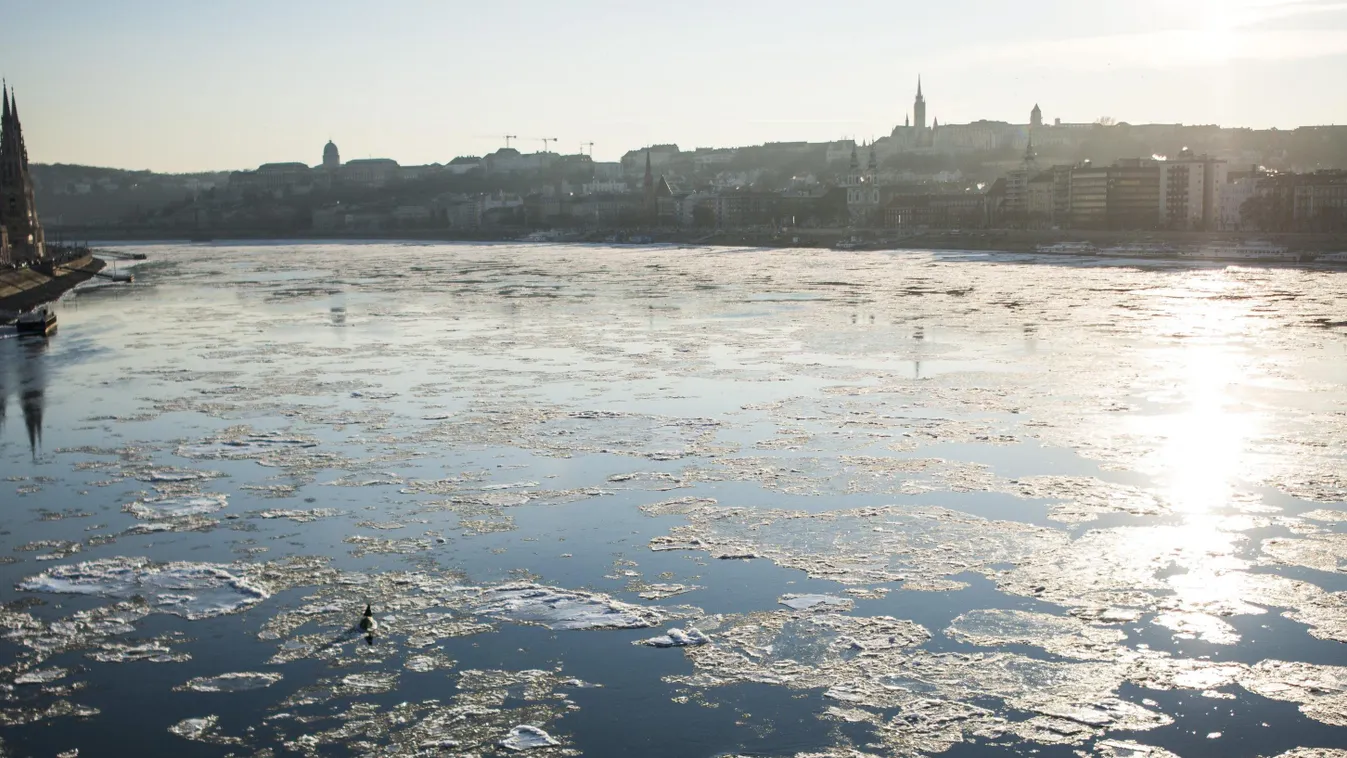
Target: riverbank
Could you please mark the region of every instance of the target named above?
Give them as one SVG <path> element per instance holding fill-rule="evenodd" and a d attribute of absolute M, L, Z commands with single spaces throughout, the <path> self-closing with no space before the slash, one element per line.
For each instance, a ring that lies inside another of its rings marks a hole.
<path fill-rule="evenodd" d="M 910 232 L 884 229 L 811 228 L 807 229 L 751 229 L 714 231 L 702 229 L 608 229 L 585 231 L 534 232 L 526 229 L 412 229 L 382 232 L 360 232 L 358 238 L 377 240 L 492 242 L 513 241 L 532 236 L 543 241 L 594 243 L 630 241 L 748 247 L 823 247 L 852 246 L 867 249 L 959 250 L 1033 253 L 1045 246 L 1079 244 L 1104 249 L 1122 246 L 1170 246 L 1181 248 L 1251 244 L 1263 244 L 1285 248 L 1288 252 L 1317 254 L 1347 251 L 1347 235 L 1297 233 L 1267 234 L 1247 232 L 1139 232 L 987 229 Z M 351 233 L 284 232 L 276 230 L 212 230 L 189 237 L 181 231 L 141 228 L 71 229 L 68 234 L 106 241 L 150 241 L 215 242 L 287 239 L 310 241 L 344 241 L 354 238 Z"/>
<path fill-rule="evenodd" d="M 69 290 L 93 277 L 107 265 L 104 261 L 88 254 L 55 268 L 55 274 L 47 274 L 35 269 L 23 269 L 0 272 L 0 312 L 20 312 L 56 299 Z"/>

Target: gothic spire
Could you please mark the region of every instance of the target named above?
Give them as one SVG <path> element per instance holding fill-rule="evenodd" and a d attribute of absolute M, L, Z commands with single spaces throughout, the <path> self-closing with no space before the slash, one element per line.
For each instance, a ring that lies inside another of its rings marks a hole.
<path fill-rule="evenodd" d="M 923 98 L 922 89 L 921 76 L 919 73 L 918 81 L 917 98 Z"/>
<path fill-rule="evenodd" d="M 853 142 L 850 159 L 850 167 L 853 171 L 859 169 L 859 162 L 856 142 L 853 139 Z"/>

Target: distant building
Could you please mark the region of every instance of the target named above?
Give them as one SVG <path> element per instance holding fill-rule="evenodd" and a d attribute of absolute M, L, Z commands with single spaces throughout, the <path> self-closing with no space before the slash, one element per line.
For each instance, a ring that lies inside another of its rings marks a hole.
<path fill-rule="evenodd" d="M 1119 161 L 1109 169 L 1107 228 L 1117 230 L 1144 230 L 1157 228 L 1160 223 L 1160 181 L 1161 173 L 1159 163 L 1152 159 L 1127 159 Z"/>
<path fill-rule="evenodd" d="M 1208 156 L 1196 156 L 1186 149 L 1179 158 L 1160 162 L 1160 200 L 1162 225 L 1169 229 L 1210 231 L 1217 228 L 1220 214 L 1220 192 L 1226 183 L 1227 163 Z"/>
<path fill-rule="evenodd" d="M 1027 220 L 1028 212 L 1028 190 L 1030 180 L 1038 176 L 1040 169 L 1037 162 L 1037 156 L 1031 140 L 1028 144 L 1020 166 L 1006 176 L 1006 195 L 1005 212 L 1010 220 L 1018 226 Z"/>
<path fill-rule="evenodd" d="M 330 140 L 324 148 L 322 162 L 322 167 L 327 170 L 334 171 L 341 166 L 340 154 L 335 143 Z"/>
<path fill-rule="evenodd" d="M 46 255 L 44 232 L 36 211 L 32 178 L 16 102 L 12 90 L 7 93 L 0 89 L 0 100 L 4 101 L 0 124 L 0 218 L 7 238 L 0 241 L 0 246 L 6 247 L 5 260 L 13 265 L 24 265 L 42 260 Z"/>
<path fill-rule="evenodd" d="M 1025 224 L 1027 228 L 1045 228 L 1050 227 L 1056 223 L 1055 212 L 1054 192 L 1055 186 L 1054 175 L 1052 171 L 1042 171 L 1028 180 L 1025 189 Z"/>
<path fill-rule="evenodd" d="M 1072 169 L 1070 183 L 1070 226 L 1074 229 L 1106 229 L 1108 224 L 1109 167 L 1087 164 Z"/>
<path fill-rule="evenodd" d="M 881 194 L 877 179 L 877 159 L 872 145 L 868 153 L 866 167 L 862 169 L 856 149 L 853 143 L 848 176 L 844 185 L 847 190 L 847 209 L 853 225 L 868 225 L 878 222 Z"/>
<path fill-rule="evenodd" d="M 957 229 L 980 228 L 986 225 L 988 212 L 988 196 L 981 193 L 968 192 L 943 194 L 932 193 L 895 195 L 884 208 L 884 226 L 893 229 L 915 230 L 928 229 Z"/>
<path fill-rule="evenodd" d="M 623 155 L 620 162 L 622 167 L 623 174 L 629 177 L 641 176 L 647 158 L 653 171 L 666 170 L 681 154 L 677 144 L 666 144 L 664 145 L 654 145 L 643 149 L 630 151 Z"/>
<path fill-rule="evenodd" d="M 481 170 L 483 164 L 480 158 L 473 156 L 459 156 L 451 160 L 444 168 L 451 174 L 456 175 L 461 175 Z"/>
<path fill-rule="evenodd" d="M 267 193 L 275 195 L 287 193 L 305 193 L 311 190 L 314 178 L 312 169 L 304 163 L 296 162 L 285 162 L 264 164 L 253 171 L 237 171 L 230 174 L 229 187 L 236 192 L 245 193 Z"/>
<path fill-rule="evenodd" d="M 1218 193 L 1218 207 L 1216 229 L 1223 231 L 1240 231 L 1246 227 L 1243 211 L 1246 202 L 1261 194 L 1261 186 L 1266 174 L 1255 166 L 1248 171 L 1239 173 L 1227 172 L 1227 180 Z"/>
<path fill-rule="evenodd" d="M 343 183 L 355 186 L 373 188 L 383 187 L 399 177 L 399 164 L 391 159 L 373 158 L 375 159 L 357 159 L 346 162 L 342 168 L 341 177 Z"/>

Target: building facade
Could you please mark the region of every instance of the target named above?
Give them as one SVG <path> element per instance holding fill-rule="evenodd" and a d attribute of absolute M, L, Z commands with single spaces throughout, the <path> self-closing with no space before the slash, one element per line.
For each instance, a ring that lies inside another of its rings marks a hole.
<path fill-rule="evenodd" d="M 1179 230 L 1210 231 L 1217 228 L 1221 210 L 1219 194 L 1226 183 L 1227 163 L 1208 156 L 1196 156 L 1187 150 L 1176 159 L 1160 161 L 1160 203 L 1161 223 L 1165 228 Z"/>
<path fill-rule="evenodd" d="M 4 100 L 0 117 L 0 220 L 6 233 L 8 246 L 7 260 L 12 265 L 25 265 L 42 261 L 46 256 L 44 232 L 37 213 L 27 151 L 15 98 L 12 91 L 7 93 L 0 90 L 0 100 Z"/>

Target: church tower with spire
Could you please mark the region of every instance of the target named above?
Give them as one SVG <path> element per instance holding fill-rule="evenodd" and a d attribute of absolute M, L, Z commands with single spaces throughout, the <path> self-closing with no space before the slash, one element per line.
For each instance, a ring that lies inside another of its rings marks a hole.
<path fill-rule="evenodd" d="M 919 74 L 917 92 L 914 104 L 913 115 L 914 125 L 918 131 L 924 131 L 927 125 L 926 118 L 926 104 L 922 89 L 921 78 Z"/>
<path fill-rule="evenodd" d="M 645 152 L 645 169 L 643 181 L 644 205 L 645 214 L 648 220 L 652 222 L 658 218 L 658 209 L 655 184 L 651 159 L 651 152 L 648 147 Z"/>
<path fill-rule="evenodd" d="M 0 115 L 0 221 L 4 226 L 10 246 L 12 261 L 20 265 L 41 261 L 45 255 L 45 243 L 43 231 L 37 215 L 28 158 L 16 102 L 12 91 L 0 86 L 0 100 L 4 101 Z"/>

